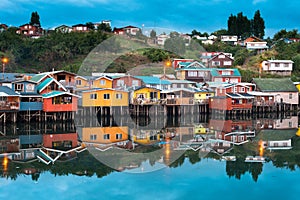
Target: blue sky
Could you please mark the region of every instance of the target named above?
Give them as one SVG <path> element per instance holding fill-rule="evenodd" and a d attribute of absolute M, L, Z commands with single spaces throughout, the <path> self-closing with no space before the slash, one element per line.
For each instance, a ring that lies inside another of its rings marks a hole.
<path fill-rule="evenodd" d="M 163 1 L 159 0 L 149 0 L 145 1 L 139 0 L 51 0 L 47 1 L 43 0 L 1 0 L 0 9 L 0 23 L 4 23 L 8 25 L 18 26 L 29 22 L 30 18 L 31 12 L 36 11 L 40 14 L 41 23 L 43 28 L 52 28 L 61 24 L 72 25 L 80 23 L 93 22 L 97 22 L 108 19 L 112 21 L 112 27 L 119 27 L 129 25 L 141 27 L 143 23 L 145 27 L 160 27 L 175 30 L 179 32 L 188 33 L 195 29 L 201 32 L 206 32 L 210 33 L 221 28 L 227 28 L 227 20 L 230 14 L 236 14 L 242 11 L 249 19 L 253 18 L 255 11 L 259 9 L 265 21 L 266 29 L 266 35 L 273 37 L 274 33 L 282 29 L 292 30 L 293 29 L 299 29 L 300 23 L 299 24 L 300 14 L 299 9 L 300 5 L 300 1 L 296 0 L 285 1 L 279 0 L 185 0 L 187 1 L 167 0 Z"/>

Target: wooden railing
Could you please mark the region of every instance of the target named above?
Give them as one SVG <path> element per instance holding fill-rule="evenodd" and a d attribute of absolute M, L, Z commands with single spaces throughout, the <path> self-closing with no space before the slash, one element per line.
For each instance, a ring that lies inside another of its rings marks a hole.
<path fill-rule="evenodd" d="M 0 110 L 18 110 L 19 108 L 19 103 L 17 102 L 11 102 L 5 101 L 1 101 L 0 104 Z"/>

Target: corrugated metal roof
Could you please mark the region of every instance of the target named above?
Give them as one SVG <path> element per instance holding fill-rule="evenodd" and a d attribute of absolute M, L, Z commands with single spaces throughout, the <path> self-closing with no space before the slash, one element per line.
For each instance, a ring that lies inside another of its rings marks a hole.
<path fill-rule="evenodd" d="M 19 94 L 14 91 L 10 88 L 6 86 L 0 86 L 0 96 L 21 96 Z"/>
<path fill-rule="evenodd" d="M 141 79 L 145 84 L 149 84 L 151 85 L 155 84 L 170 85 L 171 83 L 167 80 L 162 80 L 156 77 L 150 76 L 134 76 L 137 78 Z"/>
<path fill-rule="evenodd" d="M 263 92 L 298 92 L 298 90 L 292 81 L 288 78 L 253 78 L 253 82 L 256 84 L 258 89 Z"/>
<path fill-rule="evenodd" d="M 67 92 L 59 91 L 52 91 L 52 92 L 44 94 L 42 94 L 42 97 L 45 98 L 51 98 L 57 96 L 65 95 L 65 94 L 67 95 L 74 96 L 79 98 L 80 96 Z"/>

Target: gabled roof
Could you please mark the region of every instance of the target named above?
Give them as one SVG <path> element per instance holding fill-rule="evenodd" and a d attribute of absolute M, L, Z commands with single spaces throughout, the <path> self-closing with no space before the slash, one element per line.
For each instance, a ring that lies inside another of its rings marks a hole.
<path fill-rule="evenodd" d="M 140 79 L 146 84 L 148 84 L 153 85 L 153 84 L 157 85 L 161 84 L 162 85 L 170 85 L 171 83 L 167 80 L 162 80 L 157 77 L 149 76 L 135 76 L 135 77 Z"/>
<path fill-rule="evenodd" d="M 14 83 L 22 83 L 26 82 L 34 84 L 38 84 L 34 81 L 30 80 L 18 80 L 13 82 Z"/>
<path fill-rule="evenodd" d="M 54 82 L 61 88 L 65 91 L 67 91 L 66 87 L 65 89 L 63 85 L 53 78 L 48 78 L 46 79 L 37 86 L 38 93 L 39 92 L 41 92 L 43 90 L 52 83 Z"/>
<path fill-rule="evenodd" d="M 127 91 L 115 89 L 109 88 L 94 88 L 92 89 L 81 91 L 83 93 L 93 92 L 100 91 L 105 91 L 109 90 L 110 91 L 114 91 L 128 93 Z"/>
<path fill-rule="evenodd" d="M 50 98 L 58 96 L 65 95 L 73 96 L 79 98 L 81 97 L 72 93 L 60 91 L 53 91 L 45 94 L 42 94 L 42 97 L 45 98 Z"/>
<path fill-rule="evenodd" d="M 210 68 L 212 69 L 211 74 L 212 76 L 217 77 L 221 77 L 225 76 L 223 77 L 232 76 L 241 76 L 241 75 L 238 69 L 236 68 L 222 69 Z M 233 74 L 231 75 L 223 75 L 218 72 L 219 71 L 233 71 Z"/>
<path fill-rule="evenodd" d="M 111 77 L 105 76 L 102 76 L 98 77 L 94 77 L 96 78 L 92 80 L 98 80 L 103 79 L 103 78 L 111 81 L 113 79 Z"/>
<path fill-rule="evenodd" d="M 185 68 L 183 69 L 190 68 L 206 68 L 206 66 L 200 62 L 196 61 L 192 62 L 179 62 L 178 65 L 182 67 L 179 68 Z"/>
<path fill-rule="evenodd" d="M 150 87 L 140 86 L 142 87 L 135 88 L 134 91 L 136 91 L 144 88 L 148 88 L 153 90 L 162 91 L 159 89 Z"/>
<path fill-rule="evenodd" d="M 298 92 L 298 90 L 292 81 L 288 78 L 253 78 L 253 81 L 256 85 L 258 90 L 262 92 Z"/>
<path fill-rule="evenodd" d="M 10 88 L 6 86 L 0 86 L 0 96 L 3 96 L 1 97 L 6 96 L 20 96 L 19 94 L 14 91 Z"/>
<path fill-rule="evenodd" d="M 233 59 L 229 56 L 225 54 L 222 52 L 217 55 L 212 56 L 209 60 L 213 60 L 214 59 L 220 55 L 224 55 L 227 59 L 228 58 L 233 61 Z"/>
<path fill-rule="evenodd" d="M 32 77 L 31 78 L 30 80 L 34 82 L 38 83 L 42 80 L 47 77 L 51 77 L 50 76 L 49 74 L 41 73 L 42 74 L 38 74 Z"/>

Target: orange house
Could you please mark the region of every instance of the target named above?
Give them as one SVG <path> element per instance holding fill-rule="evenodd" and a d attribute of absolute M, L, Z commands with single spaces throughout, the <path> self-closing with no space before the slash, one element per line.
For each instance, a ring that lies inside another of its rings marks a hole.
<path fill-rule="evenodd" d="M 128 127 L 126 126 L 119 126 L 117 127 L 86 127 L 82 128 L 82 141 L 87 144 L 111 144 L 128 140 Z"/>
<path fill-rule="evenodd" d="M 66 112 L 77 111 L 78 104 L 78 100 L 79 96 L 76 95 L 68 92 L 58 91 L 53 91 L 49 93 L 47 93 L 42 95 L 43 99 L 43 111 L 48 112 Z"/>
<path fill-rule="evenodd" d="M 106 106 L 110 107 L 117 106 L 128 106 L 129 102 L 128 101 L 128 92 L 119 90 L 107 89 L 92 89 L 94 90 L 83 91 L 82 94 L 82 105 L 85 107 Z"/>
<path fill-rule="evenodd" d="M 109 88 L 111 89 L 113 85 L 113 79 L 109 77 L 105 76 L 102 76 L 98 77 L 94 78 L 96 79 L 91 80 L 91 87 L 94 88 Z"/>
<path fill-rule="evenodd" d="M 76 133 L 67 133 L 65 134 L 44 134 L 43 137 L 43 146 L 47 148 L 58 149 L 62 150 L 74 148 L 78 146 L 78 134 Z"/>

